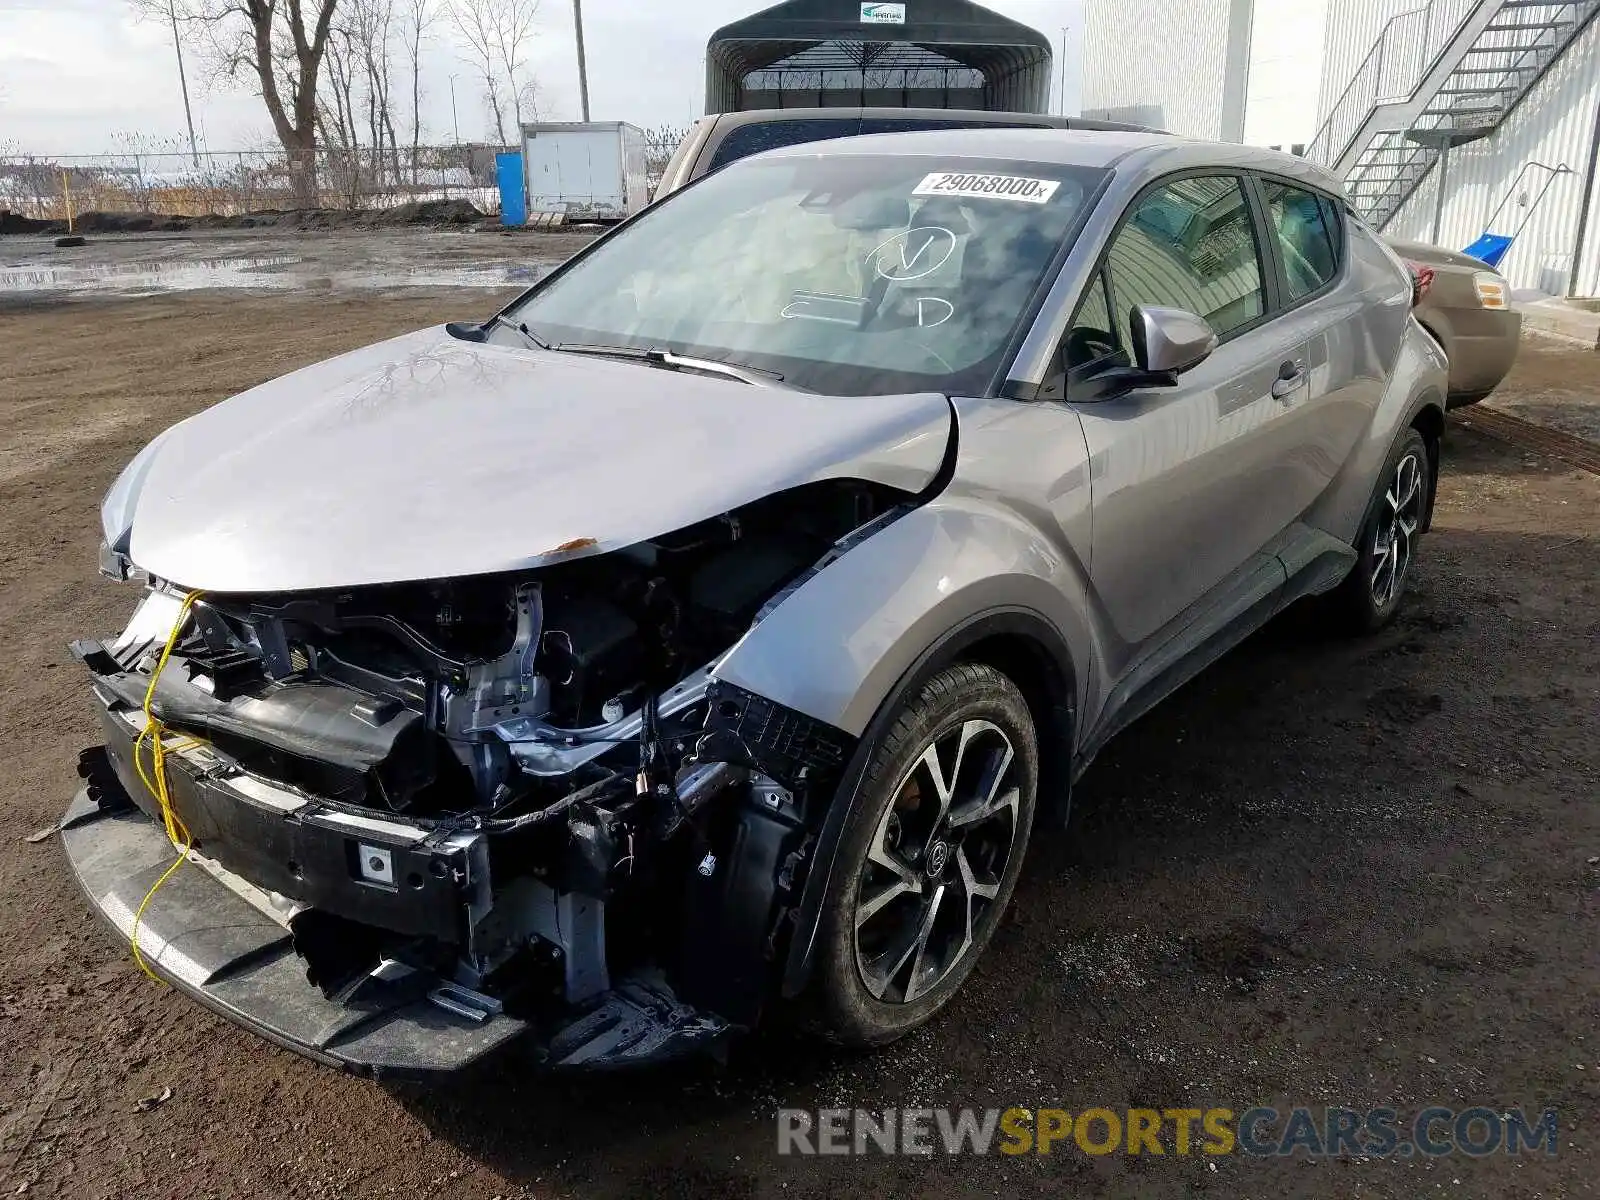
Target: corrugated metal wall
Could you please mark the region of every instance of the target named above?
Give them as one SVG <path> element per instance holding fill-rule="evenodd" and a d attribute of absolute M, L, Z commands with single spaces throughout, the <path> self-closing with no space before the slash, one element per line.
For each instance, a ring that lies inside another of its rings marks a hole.
<path fill-rule="evenodd" d="M 1249 144 L 1290 146 L 1309 142 L 1320 122 L 1316 89 L 1307 85 L 1307 79 L 1315 78 L 1322 62 L 1329 0 L 1274 0 L 1256 5 L 1252 29 L 1245 138 Z"/>
<path fill-rule="evenodd" d="M 1384 27 L 1391 18 L 1406 10 L 1420 7 L 1418 0 L 1332 0 L 1328 7 L 1321 80 L 1318 101 L 1318 124 L 1324 120 L 1372 49 Z"/>
<path fill-rule="evenodd" d="M 1252 0 L 1086 0 L 1082 105 L 1084 116 L 1123 120 L 1131 110 L 1172 132 L 1197 138 L 1242 140 Z"/>
<path fill-rule="evenodd" d="M 1557 179 L 1501 265 L 1514 287 L 1565 294 L 1576 239 L 1583 179 L 1600 99 L 1600 25 L 1597 21 L 1571 46 L 1492 136 L 1451 152 L 1439 243 L 1459 250 L 1482 233 L 1495 209 L 1513 188 L 1534 200 L 1546 174 L 1531 170 L 1519 186 L 1516 178 L 1530 160 L 1571 167 L 1574 173 Z M 1439 172 L 1433 170 L 1383 231 L 1390 236 L 1431 241 Z M 1600 295 L 1600 196 L 1593 197 L 1589 236 L 1578 271 L 1579 294 Z M 1491 231 L 1510 235 L 1526 212 L 1513 197 Z"/>
<path fill-rule="evenodd" d="M 1409 98 L 1437 54 L 1445 48 L 1464 19 L 1484 0 L 1429 0 L 1419 7 L 1388 6 L 1360 0 L 1348 8 L 1335 4 L 1329 9 L 1329 28 L 1325 36 L 1330 48 L 1325 59 L 1318 131 L 1308 148 L 1308 157 L 1325 165 L 1335 164 L 1376 104 Z"/>

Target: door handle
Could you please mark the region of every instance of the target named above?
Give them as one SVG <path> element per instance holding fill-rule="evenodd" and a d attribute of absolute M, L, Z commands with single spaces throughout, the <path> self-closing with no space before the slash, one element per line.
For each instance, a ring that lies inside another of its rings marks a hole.
<path fill-rule="evenodd" d="M 1304 363 L 1291 361 L 1281 364 L 1278 377 L 1273 383 L 1270 390 L 1273 398 L 1282 401 L 1287 401 L 1306 381 L 1306 372 Z"/>

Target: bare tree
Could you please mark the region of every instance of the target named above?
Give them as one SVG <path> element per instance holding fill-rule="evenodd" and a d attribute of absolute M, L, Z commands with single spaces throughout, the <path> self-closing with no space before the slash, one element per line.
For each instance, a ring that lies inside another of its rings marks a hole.
<path fill-rule="evenodd" d="M 393 48 L 394 0 L 348 0 L 347 19 L 350 39 L 362 69 L 367 128 L 373 155 L 373 168 L 381 173 L 386 153 L 396 176 L 399 169 L 397 140 L 394 129 L 390 98 L 390 68 Z"/>
<path fill-rule="evenodd" d="M 224 74 L 252 76 L 270 116 L 278 140 L 289 160 L 290 180 L 298 203 L 316 203 L 316 154 L 318 127 L 318 82 L 338 0 L 170 0 L 131 0 L 137 9 L 173 18 L 209 51 Z"/>
<path fill-rule="evenodd" d="M 452 22 L 471 55 L 471 62 L 481 79 L 483 97 L 493 122 L 493 131 L 499 144 L 506 144 L 503 109 L 497 64 L 495 26 L 493 10 L 499 0 L 453 0 L 449 10 Z"/>
<path fill-rule="evenodd" d="M 400 35 L 408 59 L 411 78 L 411 170 L 414 183 L 418 169 L 421 128 L 421 46 L 438 14 L 432 0 L 407 0 L 400 27 Z"/>
<path fill-rule="evenodd" d="M 352 210 L 356 208 L 360 198 L 360 129 L 356 91 L 360 67 L 360 54 L 350 30 L 342 23 L 337 22 L 329 37 L 318 109 L 319 141 L 324 148 L 325 186 L 331 186 Z"/>
<path fill-rule="evenodd" d="M 508 97 L 519 137 L 525 102 L 535 94 L 537 84 L 526 76 L 527 56 L 536 32 L 534 20 L 539 0 L 452 0 L 450 11 L 455 26 L 471 54 L 472 63 L 480 75 L 495 134 L 501 145 L 509 144 L 505 126 L 505 113 Z"/>
<path fill-rule="evenodd" d="M 663 125 L 644 130 L 643 134 L 645 146 L 645 164 L 646 174 L 652 185 L 660 180 L 671 157 L 688 133 L 688 129 L 680 126 Z"/>
<path fill-rule="evenodd" d="M 356 124 L 354 90 L 356 56 L 348 29 L 336 26 L 329 39 L 324 77 L 324 91 L 331 100 L 331 108 L 326 100 L 319 100 L 319 132 L 322 143 L 348 151 L 360 145 Z"/>
<path fill-rule="evenodd" d="M 537 85 L 532 79 L 525 78 L 526 57 L 536 32 L 535 27 L 538 0 L 498 0 L 501 15 L 497 25 L 497 38 L 500 60 L 513 100 L 516 124 L 516 139 L 521 140 L 525 97 L 531 101 L 530 107 L 536 111 Z"/>
<path fill-rule="evenodd" d="M 528 78 L 521 85 L 517 93 L 516 117 L 518 124 L 517 138 L 520 138 L 521 124 L 525 118 L 536 123 L 540 118 L 543 88 L 536 78 Z"/>

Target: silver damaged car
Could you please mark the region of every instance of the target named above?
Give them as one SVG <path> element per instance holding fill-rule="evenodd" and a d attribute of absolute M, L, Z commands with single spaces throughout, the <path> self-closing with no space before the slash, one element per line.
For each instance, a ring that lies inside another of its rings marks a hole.
<path fill-rule="evenodd" d="M 88 673 L 105 745 L 85 751 L 61 838 L 82 889 L 150 972 L 261 1035 L 332 1065 L 373 1074 L 450 1073 L 514 1042 L 551 1067 L 619 1067 L 716 1048 L 781 1007 L 837 1043 L 877 1046 L 921 1025 L 950 1000 L 996 932 L 1033 830 L 1064 823 L 1071 784 L 1111 736 L 1287 605 L 1315 595 L 1331 621 L 1370 631 L 1394 616 L 1432 509 L 1447 383 L 1444 356 L 1413 319 L 1412 278 L 1317 168 L 1283 155 L 1146 134 L 1050 130 L 899 133 L 776 150 L 708 175 L 611 232 L 489 319 L 424 330 L 293 372 L 176 424 L 135 457 L 104 500 L 102 570 L 141 589 L 124 631 L 72 646 Z"/>

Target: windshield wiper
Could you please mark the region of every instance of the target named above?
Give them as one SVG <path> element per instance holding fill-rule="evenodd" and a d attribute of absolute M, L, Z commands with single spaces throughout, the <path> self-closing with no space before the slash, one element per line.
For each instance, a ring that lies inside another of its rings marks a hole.
<path fill-rule="evenodd" d="M 550 348 L 557 352 L 619 358 L 650 363 L 674 369 L 697 371 L 729 377 L 754 386 L 774 386 L 782 383 L 784 377 L 780 373 L 759 368 L 716 360 L 681 355 L 666 349 L 568 343 L 559 343 Z"/>
<path fill-rule="evenodd" d="M 548 351 L 554 348 L 531 331 L 525 323 L 516 321 L 502 314 L 497 314 L 490 318 L 486 324 L 500 325 L 515 331 L 526 339 L 530 344 L 539 349 Z"/>

